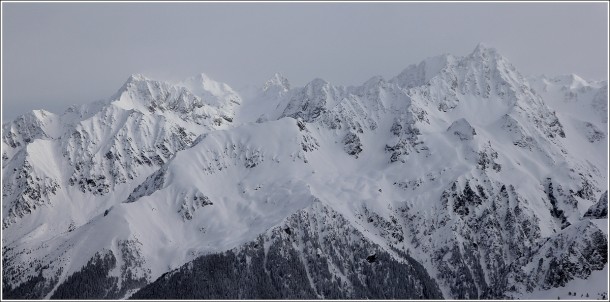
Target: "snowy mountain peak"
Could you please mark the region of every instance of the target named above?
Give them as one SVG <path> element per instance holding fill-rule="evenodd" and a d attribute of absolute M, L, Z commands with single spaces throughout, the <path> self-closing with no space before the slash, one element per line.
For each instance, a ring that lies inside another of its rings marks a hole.
<path fill-rule="evenodd" d="M 286 78 L 280 73 L 275 73 L 271 78 L 264 83 L 262 90 L 264 92 L 282 93 L 287 91 L 290 90 L 290 84 L 287 78 Z"/>
<path fill-rule="evenodd" d="M 382 83 L 384 83 L 387 81 L 381 76 L 376 76 L 372 77 L 361 86 L 369 88 L 378 86 Z"/>
<path fill-rule="evenodd" d="M 194 92 L 196 92 L 202 89 L 206 90 L 209 92 L 217 94 L 223 91 L 232 91 L 232 88 L 228 84 L 220 82 L 215 80 L 205 73 L 200 73 L 177 83 L 176 85 L 185 87 Z"/>
<path fill-rule="evenodd" d="M 590 84 L 585 80 L 579 76 L 575 74 L 567 74 L 569 75 L 564 75 L 553 77 L 550 81 L 567 89 L 578 89 L 583 87 L 590 86 Z"/>
<path fill-rule="evenodd" d="M 339 87 L 318 78 L 301 87 L 292 87 L 279 72 L 244 99 L 228 85 L 201 73 L 179 82 L 157 81 L 138 74 L 131 75 L 117 94 L 108 100 L 71 108 L 60 116 L 40 109 L 3 124 L 3 298 L 111 298 L 150 297 L 162 292 L 174 299 L 164 288 L 188 293 L 183 284 L 199 284 L 204 295 L 189 298 L 427 298 L 468 299 L 504 299 L 566 285 L 607 268 L 607 217 L 607 142 L 607 82 L 587 82 L 576 76 L 542 80 L 526 79 L 494 49 L 481 43 L 471 54 L 459 57 L 446 54 L 429 58 L 408 67 L 390 81 L 374 76 L 359 86 Z M 225 289 L 227 280 L 241 288 L 214 296 L 207 289 Z M 83 284 L 94 289 L 74 292 Z"/>
<path fill-rule="evenodd" d="M 485 42 L 479 42 L 475 48 L 474 50 L 475 54 L 477 52 L 481 52 L 496 51 L 496 49 L 492 46 L 488 44 Z"/>
<path fill-rule="evenodd" d="M 521 77 L 509 60 L 505 57 L 495 48 L 481 42 L 471 53 L 464 58 L 463 64 L 477 69 L 481 72 L 485 71 L 485 69 L 496 71 L 506 77 Z"/>
<path fill-rule="evenodd" d="M 204 74 L 203 72 L 189 78 L 193 80 L 201 83 L 208 82 L 217 82 L 214 80 L 209 76 L 205 73 Z"/>
<path fill-rule="evenodd" d="M 30 123 L 33 124 L 44 124 L 48 122 L 48 121 L 53 118 L 57 115 L 53 113 L 43 109 L 36 109 L 27 112 L 17 117 L 14 121 L 22 121 L 26 124 Z"/>
<path fill-rule="evenodd" d="M 316 78 L 314 79 L 305 85 L 305 88 L 310 88 L 316 90 L 325 87 L 329 86 L 330 84 L 329 82 L 321 78 Z"/>
<path fill-rule="evenodd" d="M 455 64 L 456 58 L 449 54 L 445 54 L 427 58 L 418 64 L 416 65 L 411 65 L 406 68 L 398 75 L 392 79 L 390 81 L 395 83 L 404 88 L 410 88 L 422 85 L 426 83 L 439 74 L 442 70 L 448 66 Z"/>
<path fill-rule="evenodd" d="M 50 115 L 52 115 L 54 114 L 46 110 L 42 109 L 38 109 L 36 110 L 32 110 L 31 113 L 37 118 L 42 120 L 43 119 Z"/>
<path fill-rule="evenodd" d="M 209 113 L 198 112 L 194 109 L 202 108 L 208 106 L 222 110 L 224 115 L 230 116 L 234 114 L 235 107 L 241 103 L 241 96 L 236 92 L 227 84 L 215 81 L 203 73 L 175 83 L 163 81 L 154 80 L 140 74 L 135 74 L 129 77 L 123 86 L 114 96 L 110 98 L 110 104 L 126 110 L 135 110 L 144 113 L 153 113 L 166 110 L 175 111 L 179 114 L 198 115 L 209 115 Z"/>
<path fill-rule="evenodd" d="M 201 74 L 189 78 L 176 84 L 177 86 L 186 88 L 191 92 L 200 97 L 204 102 L 209 101 L 208 103 L 218 106 L 224 106 L 223 102 L 228 100 L 229 102 L 237 105 L 241 103 L 241 96 L 228 85 L 228 84 L 216 81 L 202 72 Z"/>
<path fill-rule="evenodd" d="M 128 83 L 132 82 L 143 81 L 149 80 L 149 78 L 142 74 L 138 73 L 134 74 L 131 74 L 127 80 L 126 82 Z"/>
<path fill-rule="evenodd" d="M 483 42 L 480 42 L 475 48 L 471 54 L 469 55 L 472 57 L 499 57 L 501 56 L 495 48 Z"/>

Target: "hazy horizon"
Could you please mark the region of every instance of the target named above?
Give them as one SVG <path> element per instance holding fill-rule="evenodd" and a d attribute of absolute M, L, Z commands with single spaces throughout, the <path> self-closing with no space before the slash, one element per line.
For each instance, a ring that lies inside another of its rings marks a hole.
<path fill-rule="evenodd" d="M 238 90 L 248 86 L 261 85 L 276 72 L 282 73 L 295 86 L 302 86 L 315 78 L 322 78 L 336 85 L 359 85 L 374 76 L 392 77 L 409 65 L 418 63 L 428 57 L 449 53 L 458 56 L 468 55 L 480 41 L 494 47 L 511 61 L 524 76 L 544 74 L 551 76 L 574 73 L 588 80 L 607 80 L 608 28 L 607 3 L 595 3 L 153 3 L 2 3 L 3 41 L 2 118 L 11 119 L 32 109 L 45 109 L 59 114 L 71 104 L 82 104 L 109 97 L 118 90 L 130 74 L 141 73 L 156 79 L 175 80 L 203 73 Z"/>

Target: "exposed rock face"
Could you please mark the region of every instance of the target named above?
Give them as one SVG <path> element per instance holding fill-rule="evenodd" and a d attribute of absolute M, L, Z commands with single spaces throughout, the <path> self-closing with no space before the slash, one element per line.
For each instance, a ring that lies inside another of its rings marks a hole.
<path fill-rule="evenodd" d="M 85 105 L 80 108 L 70 108 L 60 116 L 41 110 L 35 111 L 3 125 L 3 140 L 4 150 L 3 171 L 8 181 L 4 182 L 3 196 L 11 206 L 3 223 L 3 229 L 45 204 L 49 205 L 62 187 L 65 191 L 75 188 L 85 194 L 108 195 L 118 186 L 131 183 L 167 162 L 176 152 L 186 149 L 192 144 L 197 135 L 231 123 L 235 108 L 240 102 L 239 96 L 228 87 L 209 91 L 204 87 L 218 85 L 209 78 L 200 79 L 203 88 L 193 89 L 193 78 L 186 82 L 198 95 L 182 86 L 151 80 L 138 74 L 130 77 L 123 87 L 108 102 Z M 42 149 L 46 149 L 50 154 L 51 167 L 44 169 L 31 163 Z"/>
<path fill-rule="evenodd" d="M 293 87 L 278 73 L 249 99 L 202 74 L 178 83 L 160 82 L 134 74 L 110 100 L 68 109 L 62 116 L 39 110 L 3 125 L 3 284 L 5 298 L 178 298 L 421 299 L 434 298 L 469 299 L 506 299 L 518 294 L 565 286 L 574 280 L 586 278 L 607 265 L 607 236 L 600 228 L 607 216 L 607 122 L 597 113 L 607 109 L 607 82 L 587 82 L 577 77 L 526 79 L 494 49 L 481 45 L 466 57 L 443 55 L 409 67 L 391 80 L 375 77 L 358 86 L 340 87 L 317 78 L 303 87 Z M 583 216 L 583 206 L 596 202 Z"/>
<path fill-rule="evenodd" d="M 348 154 L 353 156 L 358 159 L 358 153 L 359 155 L 362 151 L 362 146 L 361 142 L 359 138 L 356 134 L 350 132 L 344 137 L 343 142 L 345 145 L 344 149 L 347 153 Z"/>
<path fill-rule="evenodd" d="M 476 135 L 476 131 L 475 130 L 466 120 L 462 118 L 452 123 L 450 127 L 447 130 L 447 132 L 456 136 L 461 140 L 470 140 Z"/>
<path fill-rule="evenodd" d="M 318 203 L 314 203 L 310 208 L 298 212 L 289 217 L 285 227 L 274 228 L 254 241 L 227 252 L 202 256 L 174 271 L 167 273 L 132 296 L 131 299 L 228 299 L 232 298 L 245 299 L 288 299 L 365 299 L 374 297 L 388 299 L 443 299 L 442 294 L 434 280 L 430 277 L 422 265 L 402 251 L 387 251 L 367 239 L 336 212 Z"/>
<path fill-rule="evenodd" d="M 607 215 L 608 207 L 608 191 L 606 191 L 600 198 L 598 202 L 590 207 L 584 215 L 585 218 L 593 218 L 595 219 L 608 218 L 608 213 Z"/>

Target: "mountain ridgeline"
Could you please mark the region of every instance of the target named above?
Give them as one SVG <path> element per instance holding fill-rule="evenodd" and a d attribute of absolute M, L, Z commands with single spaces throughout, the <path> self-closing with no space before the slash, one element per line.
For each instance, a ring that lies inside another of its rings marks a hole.
<path fill-rule="evenodd" d="M 294 87 L 278 73 L 255 92 L 241 93 L 202 74 L 177 83 L 154 80 L 133 74 L 115 95 L 104 101 L 69 108 L 61 115 L 38 109 L 2 125 L 3 298 L 21 299 L 506 299 L 566 287 L 608 267 L 607 209 L 608 91 L 606 81 L 587 81 L 575 75 L 555 77 L 524 77 L 497 50 L 481 44 L 469 56 L 440 55 L 410 66 L 390 80 L 375 76 L 360 86 L 339 87 L 318 78 L 302 87 Z"/>

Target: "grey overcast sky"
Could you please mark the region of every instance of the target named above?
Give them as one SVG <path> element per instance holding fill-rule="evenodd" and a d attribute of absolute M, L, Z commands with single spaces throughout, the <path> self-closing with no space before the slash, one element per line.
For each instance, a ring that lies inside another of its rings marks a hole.
<path fill-rule="evenodd" d="M 392 77 L 409 65 L 438 54 L 449 53 L 460 56 L 469 54 L 481 41 L 496 48 L 524 74 L 541 74 L 554 75 L 575 73 L 587 79 L 606 79 L 608 63 L 608 3 L 594 3 L 10 3 L 2 2 L 2 9 L 2 115 L 4 119 L 11 119 L 29 110 L 42 108 L 59 114 L 68 106 L 107 98 L 117 91 L 131 73 L 142 73 L 156 79 L 177 80 L 202 72 L 239 90 L 246 85 L 260 85 L 275 72 L 282 72 L 294 86 L 302 86 L 317 76 L 339 85 L 357 85 L 376 75 Z"/>

